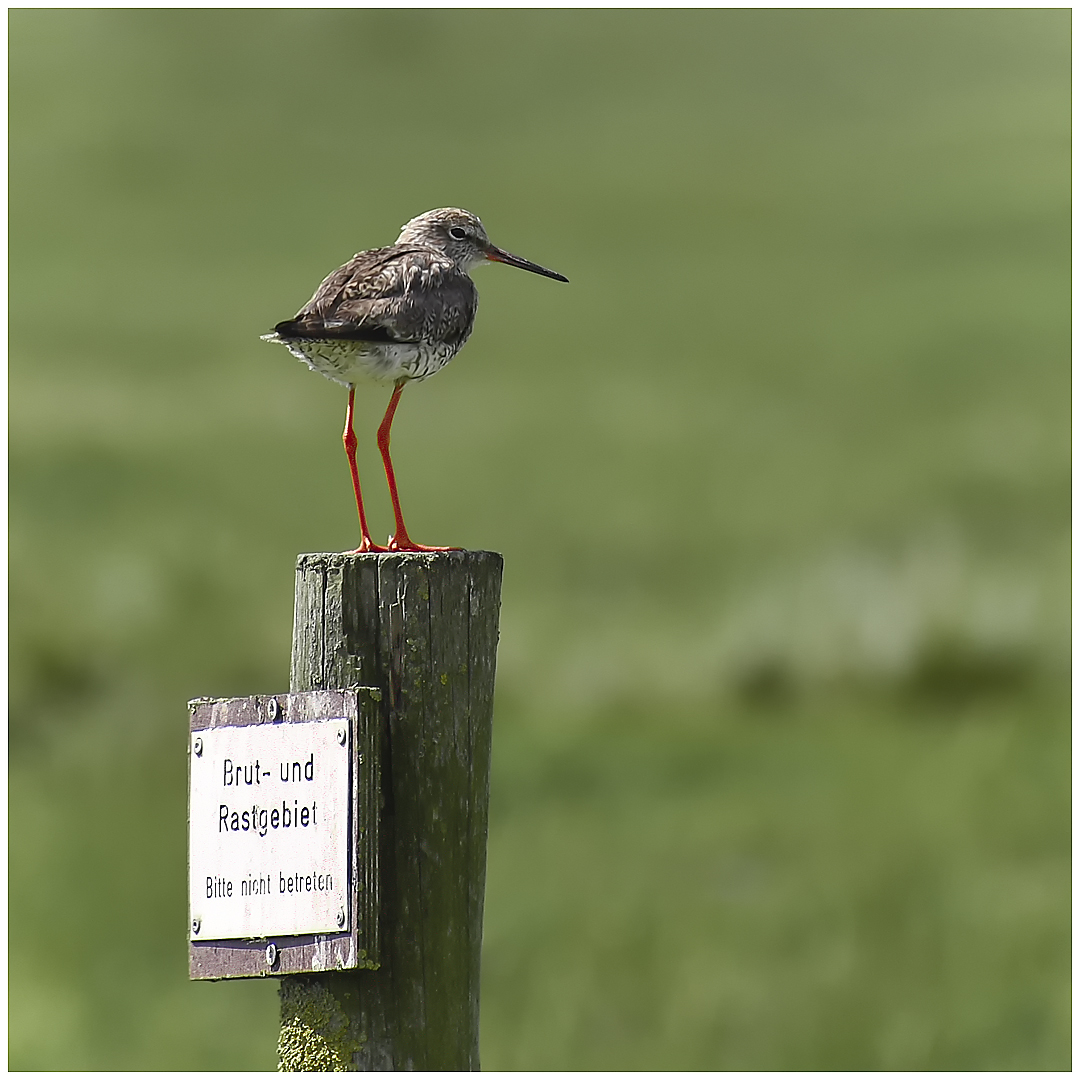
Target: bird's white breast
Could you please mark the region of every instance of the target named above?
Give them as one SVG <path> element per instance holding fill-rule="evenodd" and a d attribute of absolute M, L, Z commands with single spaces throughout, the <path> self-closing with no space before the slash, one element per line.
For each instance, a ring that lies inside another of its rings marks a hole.
<path fill-rule="evenodd" d="M 282 342 L 293 355 L 324 376 L 345 385 L 368 381 L 391 383 L 403 378 L 421 380 L 435 373 L 451 359 L 457 350 L 445 345 L 421 343 L 392 343 L 343 340 L 289 340 L 278 338 L 274 335 L 272 339 Z"/>

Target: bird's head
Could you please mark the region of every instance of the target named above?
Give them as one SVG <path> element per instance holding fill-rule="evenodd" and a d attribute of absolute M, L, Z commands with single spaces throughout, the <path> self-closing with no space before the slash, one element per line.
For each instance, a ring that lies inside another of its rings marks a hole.
<path fill-rule="evenodd" d="M 466 273 L 488 261 L 501 262 L 561 281 L 569 281 L 564 276 L 499 248 L 490 242 L 479 218 L 470 212 L 456 208 L 443 208 L 429 211 L 412 219 L 402 229 L 396 244 L 417 244 L 435 248 L 452 259 L 461 271 Z"/>

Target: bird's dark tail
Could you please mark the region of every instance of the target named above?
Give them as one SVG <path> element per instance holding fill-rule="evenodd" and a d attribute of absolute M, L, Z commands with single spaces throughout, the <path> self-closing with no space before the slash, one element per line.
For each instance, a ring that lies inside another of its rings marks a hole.
<path fill-rule="evenodd" d="M 331 321 L 327 322 L 317 319 L 294 319 L 279 322 L 274 328 L 273 333 L 281 340 L 349 340 L 379 342 L 396 342 L 401 339 L 393 337 L 382 326 Z"/>

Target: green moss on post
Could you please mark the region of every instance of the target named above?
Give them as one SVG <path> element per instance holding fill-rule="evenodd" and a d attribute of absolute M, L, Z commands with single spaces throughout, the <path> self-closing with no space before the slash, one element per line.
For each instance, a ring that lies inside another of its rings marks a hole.
<path fill-rule="evenodd" d="M 379 840 L 380 910 L 378 969 L 286 977 L 281 984 L 282 1028 L 278 1050 L 282 1071 L 478 1070 L 479 978 L 486 850 L 490 743 L 502 560 L 496 553 L 463 552 L 307 555 L 298 560 L 291 689 L 304 690 L 370 686 L 383 691 L 382 805 Z"/>
<path fill-rule="evenodd" d="M 350 1018 L 332 993 L 320 984 L 319 978 L 309 979 L 299 975 L 282 979 L 280 989 L 281 1023 L 278 1046 L 280 1071 L 305 1072 L 353 1071 L 353 1061 L 361 1054 L 364 1041 L 355 1018 Z"/>

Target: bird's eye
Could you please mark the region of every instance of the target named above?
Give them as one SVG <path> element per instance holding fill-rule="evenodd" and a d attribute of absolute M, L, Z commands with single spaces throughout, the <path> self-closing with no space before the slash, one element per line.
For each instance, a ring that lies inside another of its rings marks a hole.
<path fill-rule="evenodd" d="M 467 234 L 465 230 L 458 226 L 453 226 L 448 229 L 449 236 L 453 239 L 461 242 L 467 238 Z"/>

